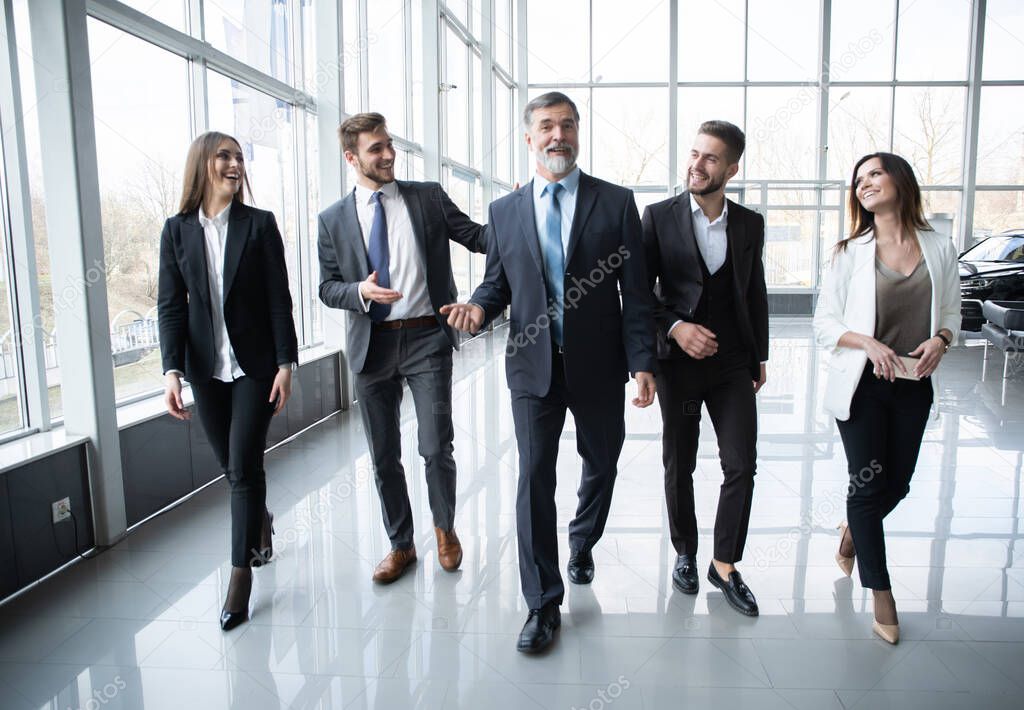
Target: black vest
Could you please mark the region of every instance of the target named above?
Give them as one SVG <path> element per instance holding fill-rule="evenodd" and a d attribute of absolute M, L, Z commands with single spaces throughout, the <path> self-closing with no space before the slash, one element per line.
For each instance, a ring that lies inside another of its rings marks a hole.
<path fill-rule="evenodd" d="M 718 347 L 717 357 L 727 354 L 733 355 L 744 350 L 743 344 L 737 324 L 737 315 L 733 267 L 731 255 L 727 248 L 725 263 L 712 275 L 698 247 L 697 254 L 703 280 L 701 296 L 694 312 L 694 322 L 706 327 L 717 335 Z"/>

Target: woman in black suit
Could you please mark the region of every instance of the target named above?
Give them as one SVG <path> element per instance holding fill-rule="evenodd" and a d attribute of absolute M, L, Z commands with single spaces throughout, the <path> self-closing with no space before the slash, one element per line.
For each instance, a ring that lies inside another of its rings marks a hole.
<path fill-rule="evenodd" d="M 181 398 L 181 377 L 190 381 L 201 423 L 231 486 L 231 544 L 232 572 L 220 622 L 225 631 L 247 620 L 253 568 L 262 565 L 272 555 L 272 517 L 266 508 L 266 486 L 263 462 L 270 417 L 282 411 L 291 391 L 292 370 L 297 360 L 297 347 L 282 239 L 272 213 L 243 204 L 244 192 L 250 192 L 241 149 L 235 138 L 210 131 L 198 137 L 190 147 L 186 163 L 183 192 L 178 213 L 166 221 L 161 238 L 158 305 L 160 339 L 165 380 L 165 403 L 170 415 L 182 420 L 190 418 Z"/>

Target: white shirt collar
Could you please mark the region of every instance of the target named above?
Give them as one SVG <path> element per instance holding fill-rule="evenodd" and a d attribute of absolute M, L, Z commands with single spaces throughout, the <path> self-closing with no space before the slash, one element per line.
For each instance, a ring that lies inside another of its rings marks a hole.
<path fill-rule="evenodd" d="M 359 183 L 355 184 L 355 198 L 357 203 L 365 205 L 371 204 L 371 199 L 375 191 Z M 397 181 L 392 181 L 381 186 L 379 191 L 386 197 L 393 200 L 399 196 Z"/>
<path fill-rule="evenodd" d="M 231 201 L 222 211 L 215 216 L 211 218 L 205 215 L 202 206 L 199 207 L 198 218 L 201 224 L 204 228 L 211 224 L 219 227 L 225 225 L 228 220 L 233 201 Z"/>
<path fill-rule="evenodd" d="M 567 194 L 574 195 L 579 185 L 581 171 L 577 165 L 569 174 L 557 181 L 563 186 Z M 547 185 L 551 182 L 538 173 L 535 173 L 533 184 L 534 199 L 539 199 Z"/>
<path fill-rule="evenodd" d="M 719 217 L 710 224 L 714 224 L 727 219 L 728 213 L 728 207 L 729 201 L 725 198 L 723 205 L 723 210 Z M 692 213 L 702 212 L 702 209 L 692 193 L 688 193 Z"/>

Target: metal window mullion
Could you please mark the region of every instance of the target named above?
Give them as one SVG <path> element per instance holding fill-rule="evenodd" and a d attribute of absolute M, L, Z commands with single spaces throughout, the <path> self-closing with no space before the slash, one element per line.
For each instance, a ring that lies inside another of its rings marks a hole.
<path fill-rule="evenodd" d="M 482 205 L 488 205 L 493 199 L 493 180 L 496 167 L 495 150 L 497 145 L 496 136 L 494 50 L 495 31 L 494 26 L 494 0 L 483 0 L 481 23 L 482 28 L 481 87 L 483 92 L 482 103 L 482 149 L 484 154 L 481 162 L 482 174 Z"/>
<path fill-rule="evenodd" d="M 370 111 L 369 82 L 369 42 L 359 42 L 359 83 L 360 111 Z M 358 0 L 358 37 L 364 38 L 368 37 L 368 0 Z"/>
<path fill-rule="evenodd" d="M 668 146 L 669 180 L 669 185 L 678 183 L 679 132 L 677 127 L 678 119 L 678 82 L 679 22 L 679 0 L 671 0 L 669 7 L 669 99 L 668 110 L 669 142 Z M 666 186 L 666 196 L 671 195 L 671 188 Z"/>
<path fill-rule="evenodd" d="M 50 418 L 42 323 L 40 313 L 39 290 L 27 165 L 27 156 L 21 103 L 15 31 L 12 3 L 3 0 L 4 32 L 0 40 L 1 63 L 6 65 L 6 71 L 0 72 L 0 122 L 5 128 L 2 144 L 5 200 L 3 206 L 7 214 L 9 266 L 8 270 L 12 304 L 11 322 L 14 348 L 16 355 L 22 406 L 22 427 L 34 427 L 43 431 L 50 429 Z"/>
<path fill-rule="evenodd" d="M 965 121 L 963 159 L 963 190 L 960 208 L 960 230 L 958 250 L 971 246 L 967 240 L 973 241 L 974 212 L 977 177 L 977 161 L 979 153 L 979 130 L 985 24 L 987 8 L 987 0 L 976 0 L 973 4 L 972 16 L 969 83 L 965 108 Z"/>
<path fill-rule="evenodd" d="M 822 0 L 821 9 L 819 39 L 819 63 L 820 67 L 819 82 L 818 160 L 818 181 L 824 181 L 827 177 L 829 115 L 829 91 L 831 51 L 831 0 Z M 820 283 L 821 271 L 821 210 L 823 206 L 823 189 L 819 187 L 816 193 L 818 212 L 815 218 L 815 232 L 812 242 L 812 259 L 813 269 L 811 287 L 817 289 Z"/>
<path fill-rule="evenodd" d="M 515 36 L 518 40 L 518 48 L 516 54 L 516 65 L 518 83 L 517 87 L 518 105 L 514 113 L 515 119 L 514 123 L 517 128 L 521 128 L 521 112 L 529 97 L 528 54 L 526 50 L 528 46 L 528 4 L 526 0 L 519 0 L 516 4 L 517 13 L 515 27 Z M 518 144 L 519 156 L 519 170 L 520 182 L 525 184 L 528 179 L 529 159 L 528 149 L 524 140 L 519 140 Z"/>
<path fill-rule="evenodd" d="M 306 147 L 308 141 L 305 109 L 293 106 L 292 113 L 295 129 L 292 133 L 293 151 L 296 158 L 293 178 L 296 186 L 295 202 L 296 226 L 296 267 L 298 282 L 297 294 L 298 300 L 297 308 L 299 321 L 298 332 L 300 345 L 312 344 L 312 319 L 310 311 L 312 295 L 309 273 L 310 245 L 312 238 L 309 232 L 309 187 L 305 176 L 310 174 Z M 290 14 L 289 22 L 292 75 L 294 86 L 305 88 L 306 67 L 305 42 L 301 12 L 301 2 L 289 4 Z"/>
<path fill-rule="evenodd" d="M 900 17 L 899 10 L 900 0 L 895 0 L 894 9 L 893 31 L 894 43 L 892 56 L 891 73 L 890 78 L 892 82 L 890 102 L 890 112 L 889 151 L 893 150 L 894 143 L 895 125 L 896 85 L 897 87 L 896 77 L 897 65 L 900 42 L 899 41 L 899 23 Z"/>
<path fill-rule="evenodd" d="M 404 0 L 403 5 L 403 72 L 402 76 L 405 93 L 405 116 L 406 134 L 413 138 L 415 133 L 414 129 L 415 119 L 414 114 L 413 57 L 412 0 Z M 407 161 L 407 178 L 414 177 L 408 174 L 412 167 L 412 160 Z"/>
<path fill-rule="evenodd" d="M 443 43 L 440 36 L 441 24 L 441 17 L 438 0 L 423 0 L 422 46 L 423 52 L 423 141 L 424 179 L 441 180 L 442 129 L 443 125 L 442 104 L 440 92 L 441 76 L 441 67 L 443 60 Z"/>

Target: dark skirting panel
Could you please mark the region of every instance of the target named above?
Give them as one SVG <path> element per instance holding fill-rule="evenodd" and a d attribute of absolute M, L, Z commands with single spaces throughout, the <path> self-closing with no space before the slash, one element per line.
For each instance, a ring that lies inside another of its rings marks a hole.
<path fill-rule="evenodd" d="M 7 488 L 18 588 L 26 586 L 94 546 L 90 496 L 87 480 L 87 469 L 84 445 L 71 448 L 4 473 Z M 70 498 L 73 519 L 54 524 L 52 520 L 52 503 L 66 497 Z"/>

